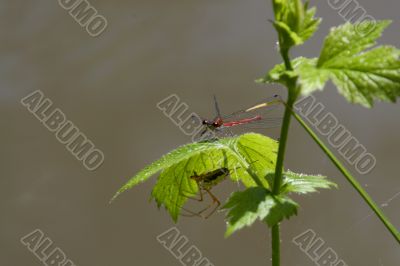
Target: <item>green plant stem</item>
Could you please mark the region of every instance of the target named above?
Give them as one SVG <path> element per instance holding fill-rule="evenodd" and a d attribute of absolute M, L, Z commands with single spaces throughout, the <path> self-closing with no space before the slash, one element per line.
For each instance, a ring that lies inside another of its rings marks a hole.
<path fill-rule="evenodd" d="M 291 71 L 289 70 L 293 70 L 289 56 L 289 50 L 287 49 L 285 49 L 281 47 L 280 49 L 280 53 L 284 61 L 285 66 L 286 70 Z"/>
<path fill-rule="evenodd" d="M 291 118 L 291 112 L 290 108 L 292 108 L 294 103 L 294 97 L 291 96 L 289 91 L 288 101 L 287 102 L 287 106 L 285 110 L 280 136 L 279 142 L 279 146 L 275 171 L 275 175 L 273 185 L 272 191 L 274 195 L 278 195 L 279 194 L 282 182 L 283 164 L 285 156 L 286 147 L 288 136 Z"/>
<path fill-rule="evenodd" d="M 289 130 L 291 118 L 291 111 L 294 103 L 296 99 L 296 80 L 292 79 L 287 82 L 288 93 L 288 97 L 283 120 L 280 136 L 279 142 L 279 146 L 276 165 L 273 186 L 272 191 L 275 196 L 279 194 L 282 182 L 283 164 L 285 156 L 286 146 Z M 289 51 L 286 49 L 281 49 L 281 54 L 283 59 L 285 63 L 286 70 L 292 70 L 291 62 L 289 56 Z"/>
<path fill-rule="evenodd" d="M 285 156 L 286 145 L 288 137 L 289 130 L 291 117 L 291 112 L 289 108 L 290 107 L 286 107 L 281 130 L 279 142 L 279 148 L 278 152 L 274 178 L 272 191 L 274 195 L 279 195 L 283 177 L 283 164 Z M 276 224 L 271 228 L 272 246 L 272 266 L 280 266 L 280 225 Z M 289 88 L 288 105 L 293 107 L 294 101 L 294 97 L 292 97 L 291 93 Z"/>
<path fill-rule="evenodd" d="M 291 113 L 295 118 L 308 133 L 330 159 L 333 163 L 347 179 L 353 187 L 361 196 L 366 202 L 383 223 L 400 245 L 400 233 L 396 228 L 389 220 L 369 195 L 362 187 L 360 184 L 341 163 L 336 157 L 324 144 L 312 130 L 304 121 L 300 116 L 291 109 Z"/>
<path fill-rule="evenodd" d="M 285 110 L 280 136 L 279 143 L 279 148 L 278 152 L 272 191 L 273 195 L 279 195 L 283 177 L 283 164 L 285 156 L 286 146 L 289 131 L 291 116 L 291 109 L 296 99 L 296 79 L 288 81 L 288 93 L 287 106 Z M 280 266 L 280 225 L 276 224 L 271 228 L 272 254 L 272 266 Z M 291 62 L 289 56 L 289 51 L 286 49 L 281 49 L 281 54 L 284 61 L 287 69 L 291 71 L 292 67 Z"/>
<path fill-rule="evenodd" d="M 273 226 L 271 230 L 272 246 L 272 265 L 275 266 L 279 266 L 280 264 L 280 227 L 278 223 L 277 225 Z"/>

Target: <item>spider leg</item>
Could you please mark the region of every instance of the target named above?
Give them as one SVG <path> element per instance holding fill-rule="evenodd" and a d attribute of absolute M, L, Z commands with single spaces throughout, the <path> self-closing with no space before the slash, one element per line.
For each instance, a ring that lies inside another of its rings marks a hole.
<path fill-rule="evenodd" d="M 209 214 L 204 217 L 206 219 L 210 217 L 211 215 L 215 213 L 215 212 L 221 204 L 217 197 L 211 193 L 212 192 L 208 189 L 204 188 L 204 189 L 209 195 L 212 199 L 214 201 L 210 204 L 209 208 L 210 207 L 214 204 L 216 203 L 215 207 L 213 209 Z"/>
<path fill-rule="evenodd" d="M 203 193 L 201 189 L 199 189 L 199 193 L 195 195 L 200 197 L 197 198 L 192 196 L 186 195 L 184 191 L 182 190 L 179 191 L 179 194 L 182 196 L 187 198 L 188 199 L 194 200 L 200 202 L 202 202 L 204 200 Z M 188 191 L 187 193 L 189 193 Z"/>
<path fill-rule="evenodd" d="M 182 207 L 182 209 L 189 213 L 190 214 L 182 214 L 182 216 L 191 217 L 197 216 L 202 218 L 206 218 L 201 214 L 203 213 L 209 209 L 213 204 L 214 202 L 197 212 L 194 212 L 189 210 Z M 203 188 L 200 188 L 200 193 L 201 201 L 203 201 Z"/>

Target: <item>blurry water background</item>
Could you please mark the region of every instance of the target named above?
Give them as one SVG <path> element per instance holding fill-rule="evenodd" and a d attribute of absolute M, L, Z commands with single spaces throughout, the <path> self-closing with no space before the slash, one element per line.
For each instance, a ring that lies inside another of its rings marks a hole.
<path fill-rule="evenodd" d="M 181 265 L 178 261 L 156 241 L 156 236 L 174 225 L 164 210 L 159 210 L 147 201 L 155 178 L 125 194 L 110 206 L 107 202 L 117 189 L 133 174 L 171 149 L 190 141 L 177 127 L 156 108 L 157 102 L 171 94 L 177 94 L 194 111 L 206 117 L 212 116 L 212 94 L 218 95 L 223 113 L 228 113 L 276 93 L 286 95 L 282 87 L 257 85 L 253 81 L 281 61 L 276 48 L 276 35 L 268 20 L 273 18 L 270 1 L 208 0 L 203 1 L 187 0 L 114 1 L 96 0 L 89 1 L 108 21 L 108 28 L 98 37 L 92 38 L 56 1 L 1 0 L 0 5 L 0 106 L 1 136 L 0 163 L 2 176 L 0 180 L 0 265 L 43 265 L 20 241 L 21 237 L 39 227 L 76 265 L 117 266 L 138 265 Z M 312 261 L 291 242 L 292 238 L 310 228 L 326 241 L 348 265 L 395 266 L 400 262 L 399 246 L 375 216 L 367 217 L 371 211 L 304 131 L 293 121 L 289 139 L 286 167 L 297 172 L 324 174 L 340 185 L 338 189 L 303 197 L 295 197 L 301 205 L 298 216 L 282 223 L 282 265 L 298 266 L 313 265 Z M 398 171 L 400 140 L 399 105 L 378 103 L 372 110 L 348 104 L 330 83 L 324 91 L 314 94 L 377 159 L 377 167 L 368 175 L 359 175 L 351 166 L 347 165 L 378 203 L 383 203 L 400 191 L 400 181 Z M 270 235 L 261 223 L 235 234 L 227 240 L 223 237 L 225 226 L 224 215 L 220 212 L 207 220 L 182 218 L 176 227 L 216 265 L 269 265 L 270 249 Z M 105 154 L 104 165 L 91 173 L 20 103 L 20 99 L 39 88 Z M 360 4 L 376 19 L 391 19 L 395 21 L 379 42 L 400 46 L 399 32 L 400 24 L 398 12 L 400 4 L 397 0 L 372 1 L 360 0 Z M 295 49 L 292 55 L 317 56 L 324 37 L 332 26 L 345 22 L 325 1 L 313 1 L 318 7 L 318 15 L 324 18 L 320 31 L 307 44 Z M 400 227 L 400 197 L 394 199 L 384 210 L 398 228 Z M 226 182 L 215 190 L 222 198 L 237 187 Z M 261 132 L 276 138 L 279 131 L 274 129 Z"/>

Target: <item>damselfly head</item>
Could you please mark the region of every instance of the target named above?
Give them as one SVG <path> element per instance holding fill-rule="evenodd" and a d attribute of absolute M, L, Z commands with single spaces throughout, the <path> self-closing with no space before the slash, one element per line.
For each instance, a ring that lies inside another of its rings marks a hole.
<path fill-rule="evenodd" d="M 206 120 L 202 120 L 202 125 L 209 125 L 210 123 L 210 121 Z"/>

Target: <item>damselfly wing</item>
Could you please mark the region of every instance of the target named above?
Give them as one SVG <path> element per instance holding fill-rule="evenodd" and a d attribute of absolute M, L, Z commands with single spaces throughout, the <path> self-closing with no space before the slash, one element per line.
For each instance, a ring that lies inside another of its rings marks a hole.
<path fill-rule="evenodd" d="M 282 106 L 282 101 L 279 95 L 275 95 L 272 97 L 268 98 L 261 102 L 251 106 L 242 110 L 237 111 L 229 115 L 222 116 L 220 112 L 219 106 L 215 96 L 214 97 L 214 102 L 217 116 L 213 120 L 209 120 L 205 119 L 201 121 L 205 128 L 201 134 L 201 135 L 205 134 L 208 130 L 217 131 L 225 129 L 223 128 L 241 127 L 245 128 L 254 129 L 270 128 L 279 127 L 281 123 L 281 117 L 271 117 L 271 111 L 274 110 L 280 106 Z"/>

